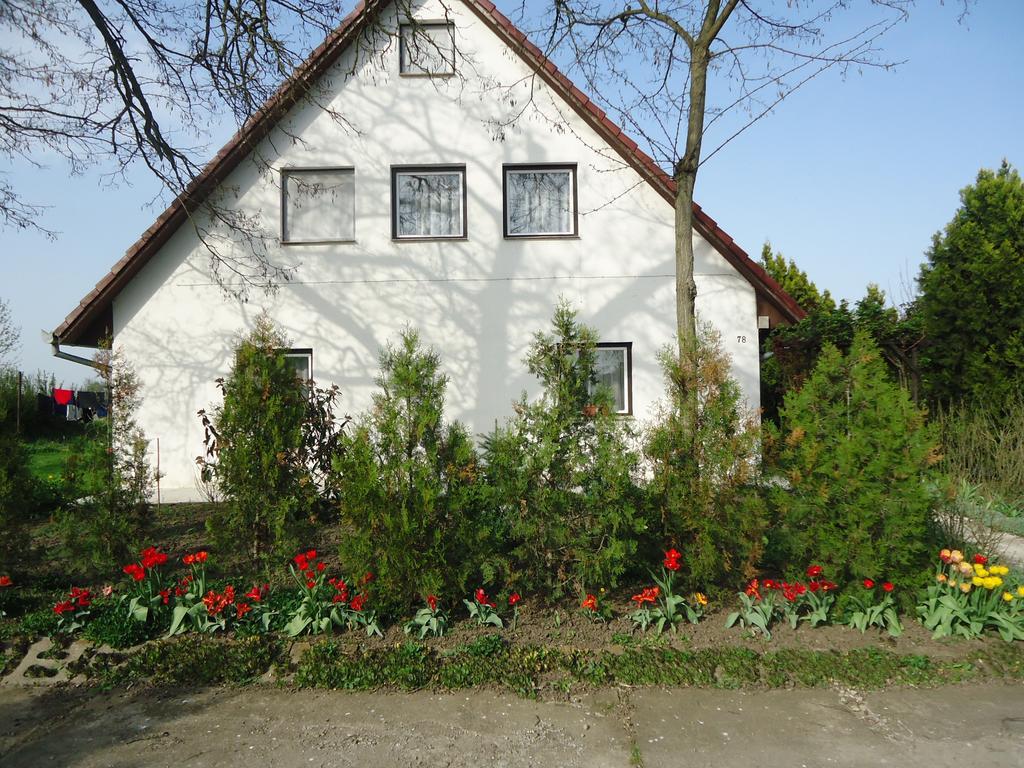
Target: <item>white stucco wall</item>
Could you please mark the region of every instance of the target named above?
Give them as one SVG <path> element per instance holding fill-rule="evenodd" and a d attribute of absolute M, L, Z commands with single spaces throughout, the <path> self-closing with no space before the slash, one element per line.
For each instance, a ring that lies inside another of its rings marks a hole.
<path fill-rule="evenodd" d="M 635 418 L 643 422 L 664 391 L 655 353 L 674 339 L 673 210 L 570 109 L 553 101 L 543 83 L 458 0 L 448 12 L 456 26 L 460 76 L 446 79 L 409 78 L 398 75 L 397 45 L 355 65 L 350 51 L 329 72 L 322 97 L 344 120 L 312 104 L 295 110 L 228 179 L 225 198 L 263 223 L 271 260 L 299 266 L 294 279 L 269 296 L 255 293 L 246 304 L 226 297 L 209 274 L 209 256 L 191 227 L 182 227 L 114 302 L 114 338 L 139 370 L 145 401 L 138 418 L 149 439 L 159 438 L 163 499 L 196 497 L 194 459 L 202 450 L 202 432 L 195 412 L 219 399 L 213 380 L 229 372 L 234 338 L 264 309 L 284 328 L 293 346 L 313 348 L 313 374 L 318 382 L 340 385 L 344 411 L 355 414 L 369 406 L 380 348 L 410 324 L 441 354 L 450 382 L 447 413 L 483 433 L 508 417 L 512 400 L 537 388 L 521 362 L 534 331 L 546 328 L 559 295 L 570 299 L 606 342 L 633 342 L 633 403 Z M 281 167 L 353 166 L 356 186 L 356 243 L 280 246 L 280 172 Z M 579 239 L 507 240 L 502 235 L 502 163 L 578 163 Z M 464 241 L 402 242 L 391 240 L 391 165 L 466 164 L 468 238 Z M 759 407 L 756 305 L 753 288 L 706 242 L 694 234 L 699 317 L 719 330 L 751 408 Z M 436 0 L 426 0 L 415 16 L 433 20 L 446 14 Z M 498 128 L 526 106 L 523 116 L 513 126 Z"/>

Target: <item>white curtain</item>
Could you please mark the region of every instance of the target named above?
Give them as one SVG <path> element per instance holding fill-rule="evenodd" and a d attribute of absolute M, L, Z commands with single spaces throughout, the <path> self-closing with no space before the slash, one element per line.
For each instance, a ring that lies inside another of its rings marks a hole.
<path fill-rule="evenodd" d="M 506 185 L 508 212 L 508 234 L 571 234 L 573 230 L 571 202 L 572 186 L 571 171 L 567 170 L 552 171 L 509 171 Z"/>
<path fill-rule="evenodd" d="M 398 200 L 397 233 L 399 237 L 458 237 L 463 235 L 462 196 L 462 174 L 450 172 L 442 173 L 397 173 L 396 186 Z"/>

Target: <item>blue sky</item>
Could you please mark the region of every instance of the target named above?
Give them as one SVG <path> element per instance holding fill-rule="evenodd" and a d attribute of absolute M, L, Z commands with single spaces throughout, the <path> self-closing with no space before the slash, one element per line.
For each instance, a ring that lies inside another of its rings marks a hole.
<path fill-rule="evenodd" d="M 703 166 L 695 198 L 755 259 L 766 239 L 809 273 L 811 279 L 838 298 L 859 299 L 869 281 L 877 283 L 897 302 L 906 299 L 933 235 L 947 223 L 957 207 L 959 190 L 973 181 L 980 167 L 996 167 L 1004 157 L 1019 167 L 1024 163 L 1024 6 L 1019 0 L 986 0 L 973 6 L 965 23 L 958 23 L 958 3 L 921 0 L 909 19 L 883 40 L 888 58 L 907 61 L 893 71 L 868 70 L 842 78 L 828 74 L 802 88 Z M 105 185 L 102 168 L 74 178 L 58 161 L 42 171 L 21 166 L 3 168 L 26 199 L 48 203 L 43 225 L 60 233 L 54 242 L 36 233 L 0 230 L 0 296 L 8 301 L 23 332 L 19 366 L 24 370 L 48 369 L 68 384 L 85 380 L 84 368 L 52 358 L 38 331 L 54 328 L 152 222 L 163 206 L 148 205 L 159 190 L 143 171 L 132 175 L 133 184 Z M 214 138 L 211 154 L 227 136 L 224 130 Z"/>

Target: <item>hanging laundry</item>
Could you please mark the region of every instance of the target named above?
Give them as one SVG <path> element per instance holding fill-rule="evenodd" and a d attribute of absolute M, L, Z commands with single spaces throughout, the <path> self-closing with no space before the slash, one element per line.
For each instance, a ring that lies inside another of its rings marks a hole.
<path fill-rule="evenodd" d="M 36 394 L 36 403 L 37 413 L 40 415 L 49 416 L 53 414 L 54 402 L 52 397 L 44 394 Z"/>
<path fill-rule="evenodd" d="M 87 409 L 94 412 L 101 403 L 100 393 L 85 390 L 87 391 L 78 391 L 75 396 L 75 400 L 78 406 L 83 409 Z"/>
<path fill-rule="evenodd" d="M 68 404 L 66 407 L 66 419 L 69 421 L 79 421 L 82 417 L 82 409 L 73 404 Z"/>
<path fill-rule="evenodd" d="M 73 402 L 74 397 L 74 393 L 72 390 L 62 389 L 53 389 L 53 396 L 54 400 L 57 405 L 67 405 Z"/>

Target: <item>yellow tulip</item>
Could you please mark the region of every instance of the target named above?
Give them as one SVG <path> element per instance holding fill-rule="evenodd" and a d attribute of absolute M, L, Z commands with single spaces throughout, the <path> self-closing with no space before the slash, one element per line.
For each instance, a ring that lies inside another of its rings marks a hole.
<path fill-rule="evenodd" d="M 970 593 L 972 586 L 970 583 L 965 582 L 960 584 L 960 588 L 963 593 Z"/>
<path fill-rule="evenodd" d="M 983 586 L 984 582 L 982 578 L 978 576 L 974 576 L 971 583 L 975 586 Z"/>
<path fill-rule="evenodd" d="M 697 603 L 702 606 L 706 606 L 708 604 L 708 600 L 706 596 L 702 593 L 698 592 L 699 593 L 695 593 L 694 597 Z"/>
<path fill-rule="evenodd" d="M 973 568 L 976 575 L 983 578 L 989 576 L 989 573 L 982 564 L 974 564 Z"/>
<path fill-rule="evenodd" d="M 958 586 L 958 582 L 953 579 L 949 579 L 948 584 L 951 588 L 955 588 Z"/>
<path fill-rule="evenodd" d="M 1002 599 L 1007 602 L 1013 601 L 1014 597 L 1010 592 L 1004 592 L 1002 596 Z"/>
<path fill-rule="evenodd" d="M 1009 572 L 1009 568 L 1005 566 L 1001 565 L 993 566 L 989 569 L 991 574 L 999 576 L 1007 575 Z"/>
<path fill-rule="evenodd" d="M 1017 590 L 1017 595 L 1020 597 L 1024 597 L 1024 586 L 1020 586 Z"/>

